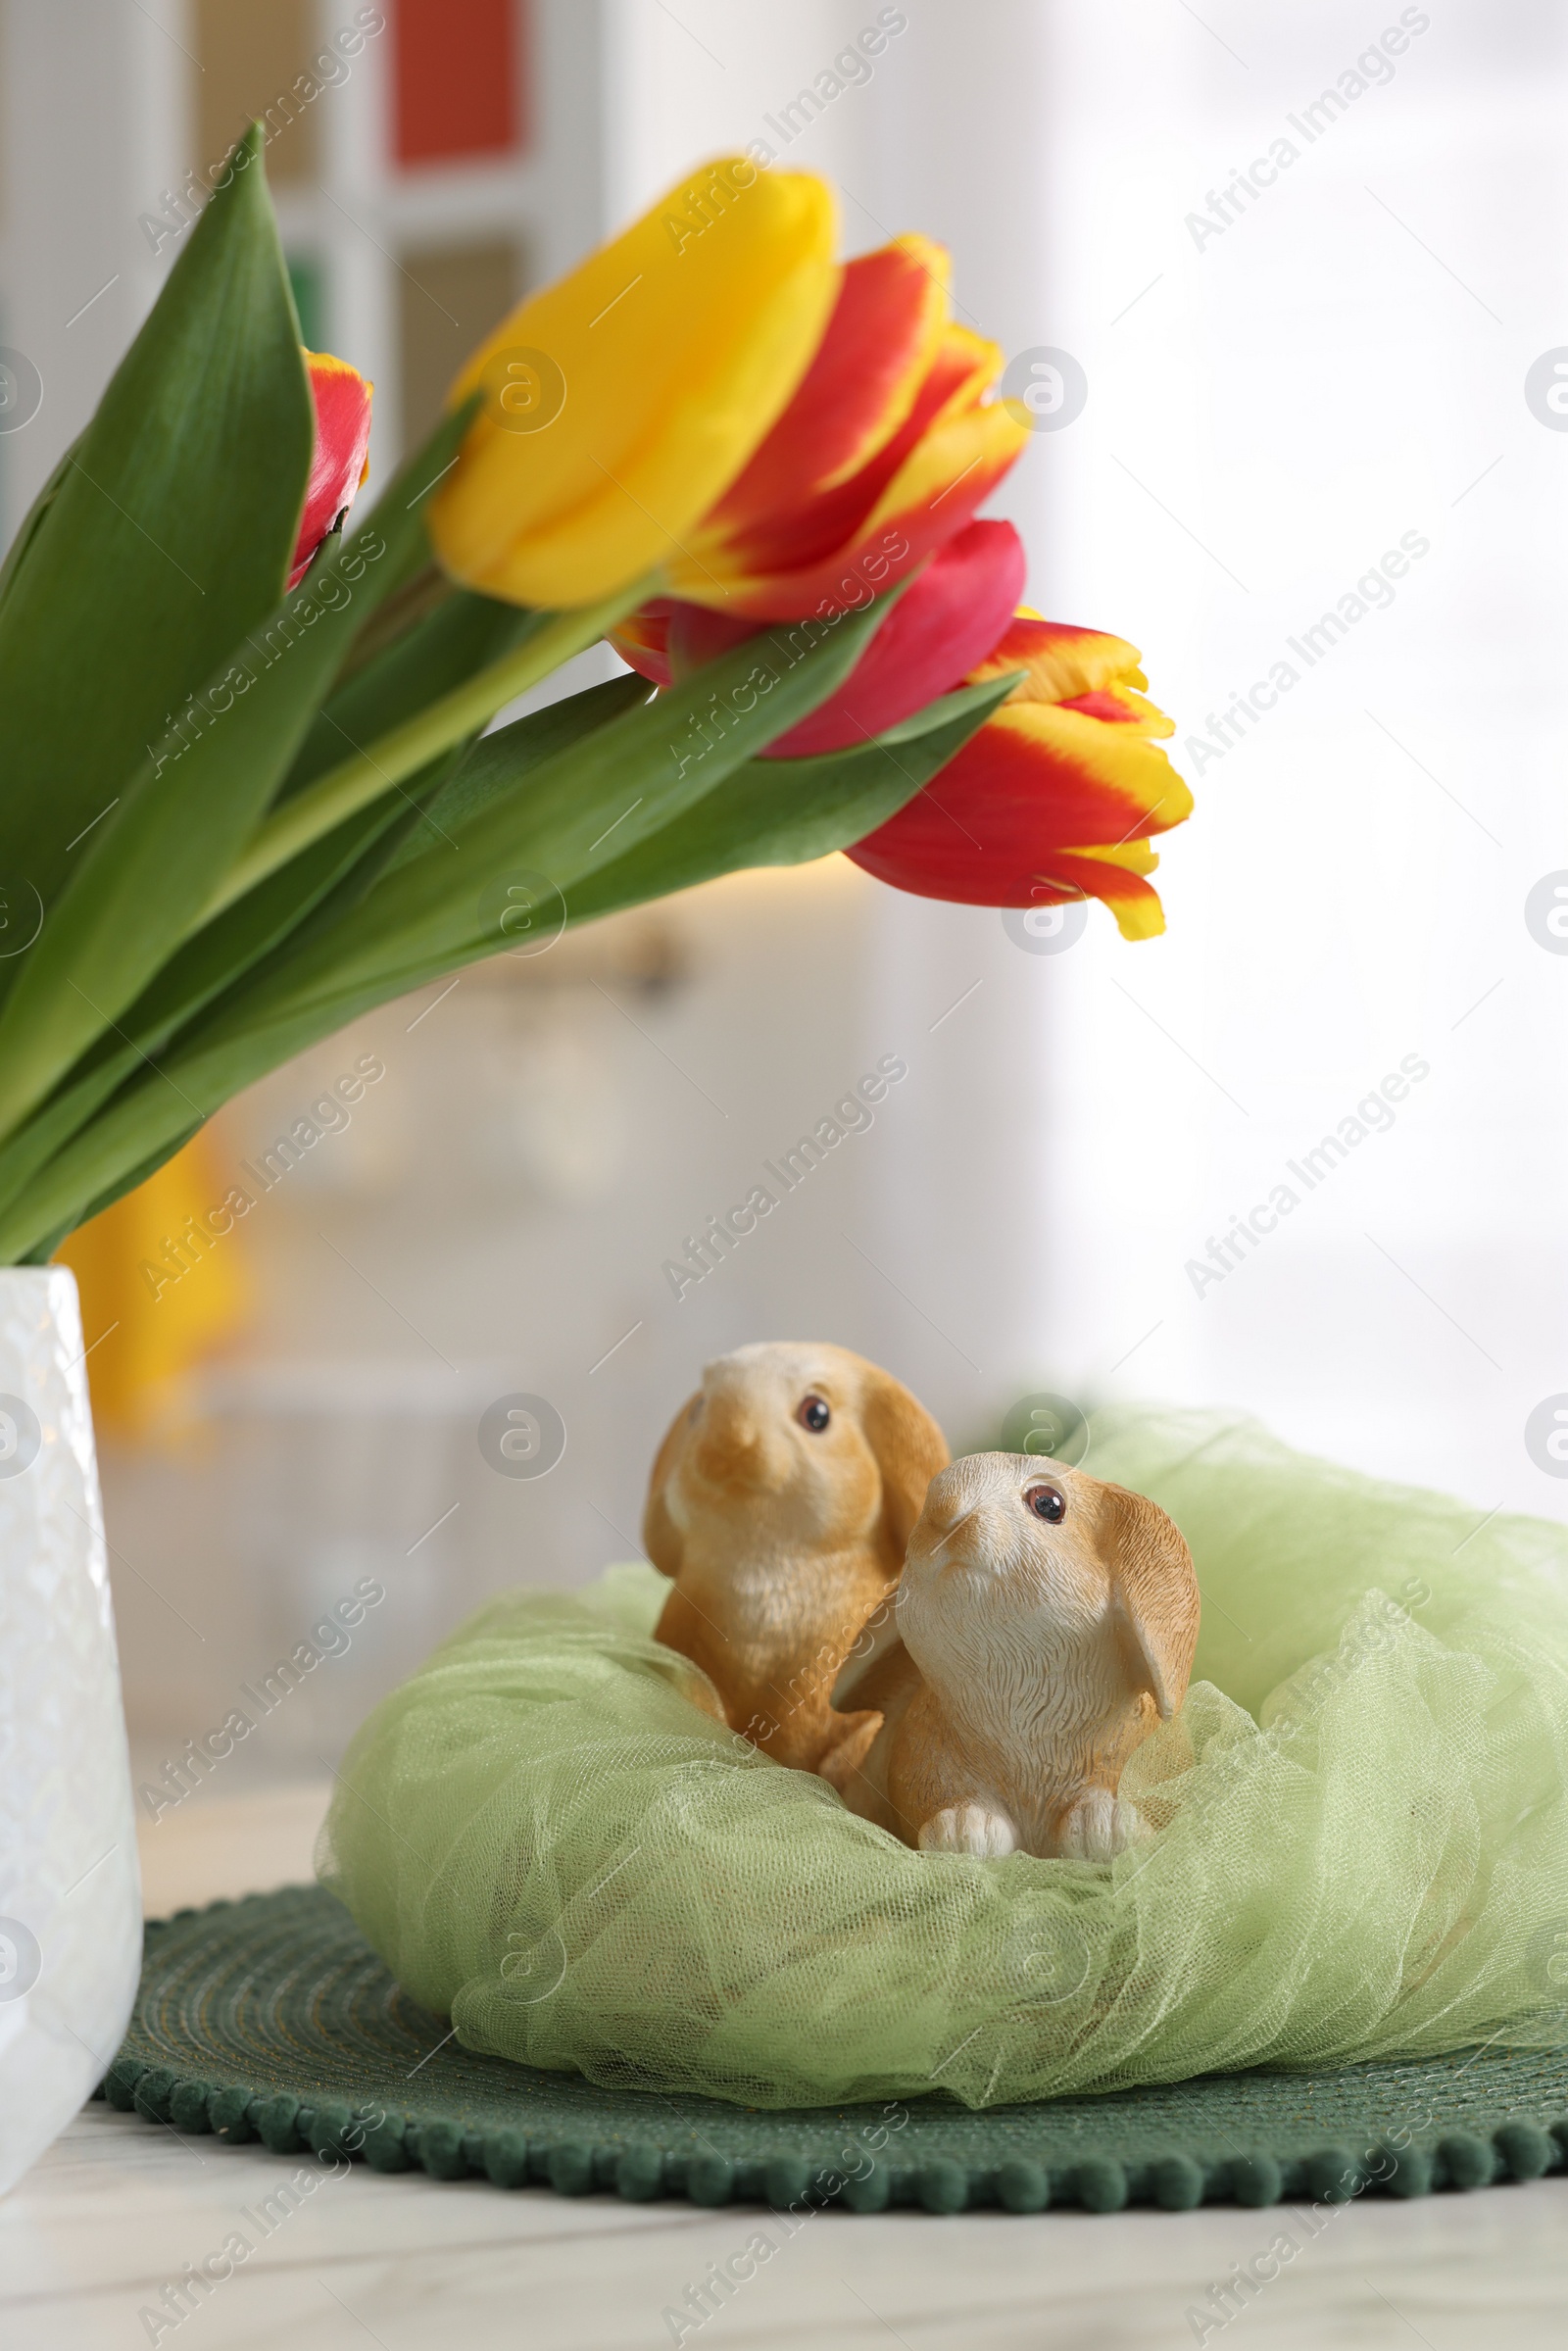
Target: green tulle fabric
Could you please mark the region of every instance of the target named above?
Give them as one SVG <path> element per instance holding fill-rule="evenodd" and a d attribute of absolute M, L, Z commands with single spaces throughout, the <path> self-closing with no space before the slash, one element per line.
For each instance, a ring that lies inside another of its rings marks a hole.
<path fill-rule="evenodd" d="M 489 1602 L 378 1708 L 356 1737 L 323 1834 L 318 1869 L 413 1997 L 451 2020 L 468 2047 L 654 2090 L 704 2092 L 756 2107 L 838 2103 L 945 2089 L 971 2107 L 1261 2065 L 1298 2068 L 1428 2054 L 1490 2040 L 1541 2046 L 1568 2043 L 1568 1530 L 1390 1486 L 1292 1452 L 1253 1424 L 1213 1413 L 1101 1413 L 1085 1468 L 1153 1495 L 1186 1533 L 1204 1606 L 1195 1679 L 1183 1712 L 1140 1748 L 1121 1783 L 1156 1832 L 1113 1865 L 915 1854 L 846 1811 L 827 1785 L 760 1757 L 690 1703 L 693 1668 L 650 1639 L 667 1586 L 648 1567 L 619 1567 L 572 1597 L 518 1592 Z"/>

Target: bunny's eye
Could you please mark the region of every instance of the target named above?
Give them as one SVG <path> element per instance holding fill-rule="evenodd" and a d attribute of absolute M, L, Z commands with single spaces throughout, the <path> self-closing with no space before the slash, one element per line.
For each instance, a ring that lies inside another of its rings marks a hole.
<path fill-rule="evenodd" d="M 1059 1523 L 1066 1514 L 1066 1499 L 1057 1488 L 1047 1484 L 1029 1488 L 1024 1497 L 1027 1505 L 1038 1517 L 1051 1523 Z"/>
<path fill-rule="evenodd" d="M 820 1433 L 828 1426 L 831 1416 L 829 1405 L 819 1395 L 811 1394 L 805 1398 L 798 1409 L 796 1417 L 806 1428 L 813 1433 Z"/>

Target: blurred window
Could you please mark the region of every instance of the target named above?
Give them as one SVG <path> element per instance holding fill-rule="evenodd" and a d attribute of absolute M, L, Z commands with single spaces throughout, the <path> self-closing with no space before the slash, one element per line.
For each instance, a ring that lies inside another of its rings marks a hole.
<path fill-rule="evenodd" d="M 392 8 L 395 84 L 394 153 L 401 166 L 419 165 L 506 154 L 517 148 L 525 135 L 520 0 L 396 0 Z"/>
<path fill-rule="evenodd" d="M 400 285 L 400 354 L 405 442 L 411 446 L 421 440 L 438 419 L 447 388 L 479 340 L 512 309 L 521 292 L 522 274 L 518 251 L 511 241 L 484 241 L 469 244 L 405 251 Z"/>
<path fill-rule="evenodd" d="M 316 48 L 317 11 L 312 0 L 196 0 L 197 108 L 201 162 L 206 167 L 221 159 L 252 119 L 262 119 L 268 132 L 267 172 L 273 187 L 314 180 L 318 171 L 318 131 L 315 109 L 297 87 Z"/>

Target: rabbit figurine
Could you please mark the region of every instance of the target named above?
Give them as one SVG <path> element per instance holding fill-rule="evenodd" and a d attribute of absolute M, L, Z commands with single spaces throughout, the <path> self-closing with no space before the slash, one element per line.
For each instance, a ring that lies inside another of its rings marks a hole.
<path fill-rule="evenodd" d="M 658 1640 L 684 1653 L 709 1676 L 728 1724 L 780 1762 L 813 1771 L 832 1747 L 847 1746 L 858 1759 L 877 1731 L 878 1715 L 843 1717 L 828 1706 L 834 1678 L 866 1616 L 899 1579 L 907 1539 L 933 1475 L 950 1457 L 940 1429 L 910 1394 L 879 1367 L 836 1346 L 779 1343 L 748 1345 L 705 1366 L 702 1389 L 683 1405 L 658 1450 L 642 1528 L 648 1556 L 675 1584 L 655 1630 Z"/>
<path fill-rule="evenodd" d="M 1198 1636 L 1200 1600 L 1191 1555 L 1174 1523 L 1149 1499 L 1047 1458 L 989 1452 L 960 1458 L 934 1477 L 910 1540 L 897 1598 L 875 1611 L 836 1682 L 831 1703 L 858 1723 L 878 1709 L 883 1723 L 863 1749 L 830 1750 L 821 1769 L 853 1810 L 923 1850 L 1109 1860 L 1147 1833 L 1139 1813 L 1116 1793 L 1124 1763 L 1158 1721 L 1174 1714 L 1185 1696 Z"/>

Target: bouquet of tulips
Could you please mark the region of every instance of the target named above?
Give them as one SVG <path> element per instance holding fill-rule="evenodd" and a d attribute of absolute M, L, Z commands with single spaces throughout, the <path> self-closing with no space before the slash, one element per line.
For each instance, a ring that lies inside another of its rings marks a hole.
<path fill-rule="evenodd" d="M 710 168 L 505 321 L 457 381 L 445 420 L 355 528 L 345 518 L 366 470 L 370 387 L 342 362 L 303 352 L 254 132 L 231 155 L 206 212 L 85 431 L 60 462 L 0 569 L 0 726 L 9 782 L 0 815 L 0 1263 L 41 1262 L 67 1232 L 151 1174 L 234 1092 L 369 1007 L 519 941 L 748 865 L 801 861 L 841 848 L 887 883 L 940 898 L 1004 906 L 1102 898 L 1130 937 L 1161 927 L 1149 839 L 1190 810 L 1130 645 L 1018 611 L 1024 555 L 1011 526 L 973 517 L 1027 437 L 1023 412 L 991 397 L 1002 354 L 950 319 L 943 252 L 914 236 L 841 267 L 830 193 L 819 180 L 732 160 Z M 498 728 L 496 713 L 606 635 L 630 671 Z"/>

